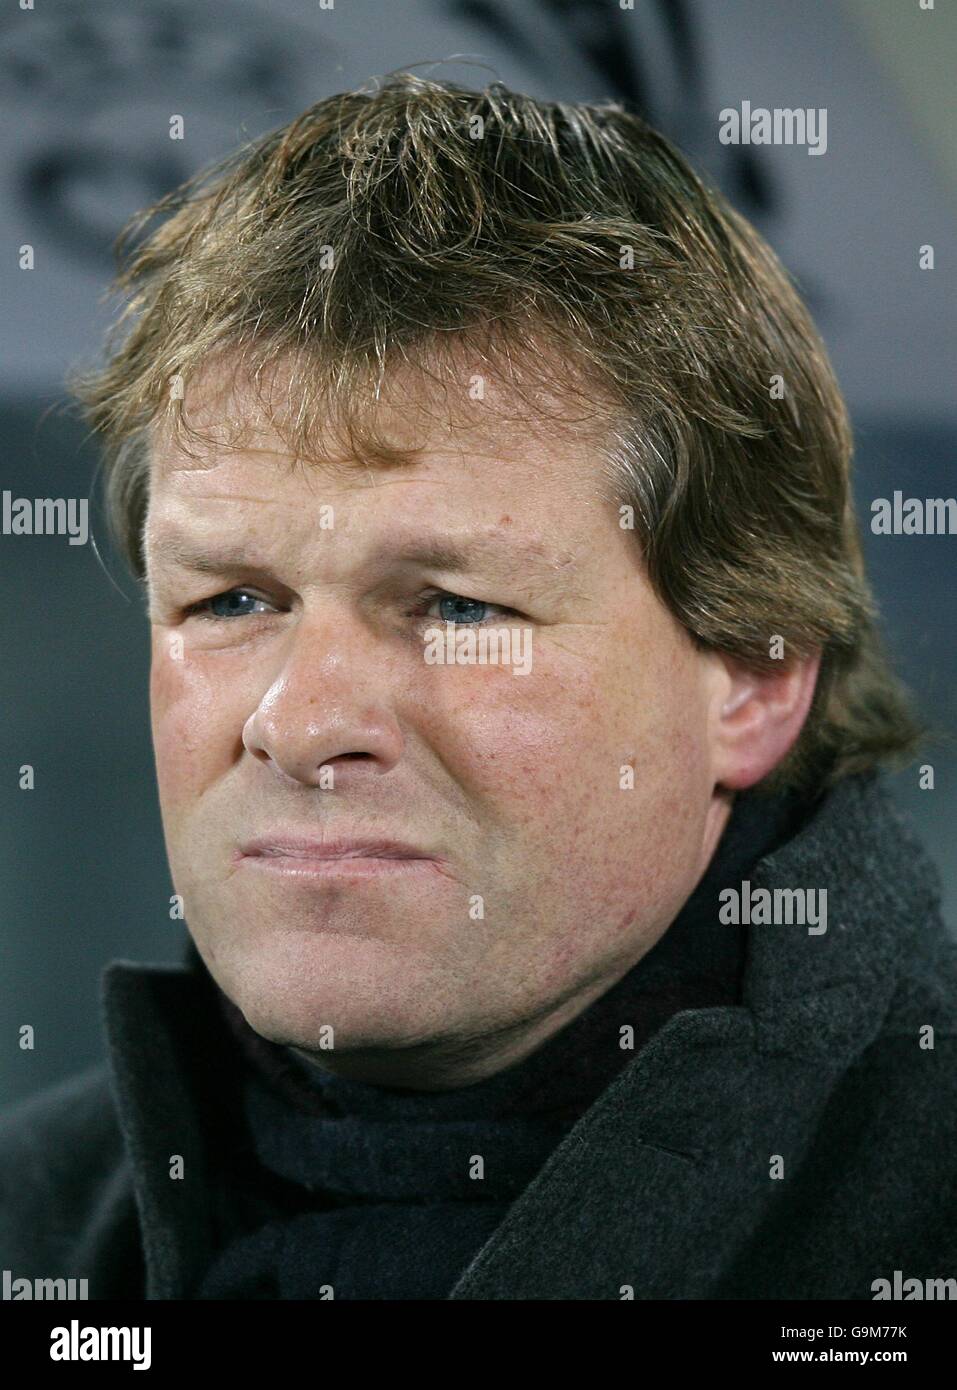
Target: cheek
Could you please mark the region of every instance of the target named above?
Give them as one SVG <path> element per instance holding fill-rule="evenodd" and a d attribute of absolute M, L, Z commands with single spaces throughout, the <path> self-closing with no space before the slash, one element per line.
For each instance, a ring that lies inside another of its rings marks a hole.
<path fill-rule="evenodd" d="M 491 816 L 512 824 L 528 815 L 531 819 L 548 812 L 548 805 L 568 782 L 570 762 L 576 761 L 576 744 L 581 736 L 586 697 L 578 695 L 553 672 L 535 671 L 523 677 L 501 668 L 472 668 L 444 674 L 441 689 L 434 680 L 430 689 L 420 693 L 416 708 L 427 713 L 424 719 L 412 716 L 421 736 L 441 760 L 453 780 L 461 787 L 470 801 Z M 584 727 L 594 727 L 589 719 Z"/>
<path fill-rule="evenodd" d="M 705 709 L 696 667 L 680 653 L 645 652 L 629 663 L 607 645 L 570 669 L 536 669 L 528 678 L 490 670 L 470 685 L 469 698 L 451 702 L 432 731 L 433 746 L 445 747 L 447 765 L 490 821 L 504 831 L 509 842 L 508 856 L 522 866 L 523 880 L 555 881 L 555 864 L 561 865 L 560 881 L 589 899 L 599 918 L 624 917 L 623 903 L 643 904 L 653 917 L 672 908 L 675 883 L 683 900 L 686 877 L 697 860 L 711 790 Z"/>
<path fill-rule="evenodd" d="M 594 651 L 591 661 L 576 660 L 569 668 L 541 663 L 527 678 L 501 669 L 469 669 L 437 699 L 434 687 L 418 706 L 428 712 L 429 738 L 459 780 L 492 802 L 527 803 L 534 814 L 549 815 L 548 803 L 616 799 L 631 775 L 634 794 L 671 801 L 672 793 L 706 778 L 708 760 L 707 727 L 703 703 L 693 667 L 677 653 L 671 661 L 653 653 L 634 661 L 623 661 L 619 649 Z"/>
<path fill-rule="evenodd" d="M 242 725 L 232 721 L 222 688 L 217 688 L 201 661 L 187 653 L 181 653 L 171 635 L 157 629 L 153 634 L 150 682 L 151 727 L 160 798 L 164 811 L 190 798 L 208 782 L 241 735 Z"/>

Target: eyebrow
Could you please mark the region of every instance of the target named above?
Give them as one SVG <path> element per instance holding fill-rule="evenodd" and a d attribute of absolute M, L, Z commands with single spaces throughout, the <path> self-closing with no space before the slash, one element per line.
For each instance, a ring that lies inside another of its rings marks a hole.
<path fill-rule="evenodd" d="M 374 561 L 388 560 L 401 565 L 412 565 L 449 573 L 461 573 L 484 561 L 519 569 L 522 574 L 529 571 L 572 592 L 566 582 L 573 570 L 575 555 L 553 556 L 541 542 L 533 538 L 518 539 L 479 535 L 460 542 L 441 537 L 416 540 L 394 547 L 385 544 L 377 548 L 369 558 Z M 154 567 L 172 565 L 198 573 L 223 575 L 239 571 L 268 571 L 271 564 L 257 562 L 245 547 L 233 545 L 210 545 L 191 539 L 177 531 L 167 530 L 155 534 L 148 551 L 153 560 L 147 572 Z"/>

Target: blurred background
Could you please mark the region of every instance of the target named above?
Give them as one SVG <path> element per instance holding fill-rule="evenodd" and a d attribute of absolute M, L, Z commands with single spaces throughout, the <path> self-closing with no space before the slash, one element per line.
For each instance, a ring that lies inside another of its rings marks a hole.
<path fill-rule="evenodd" d="M 921 791 L 916 767 L 893 778 L 894 793 L 940 865 L 952 925 L 957 887 L 954 858 L 956 673 L 954 536 L 872 536 L 869 503 L 877 497 L 956 494 L 955 279 L 957 6 L 946 0 L 645 0 L 472 0 L 36 0 L 20 0 L 0 16 L 0 440 L 0 487 L 16 497 L 90 497 L 97 452 L 62 405 L 66 369 L 95 359 L 115 304 L 103 298 L 112 270 L 111 244 L 126 218 L 211 160 L 291 118 L 317 99 L 401 67 L 478 88 L 495 79 L 544 99 L 621 101 L 659 127 L 753 220 L 791 270 L 825 338 L 852 411 L 857 441 L 856 489 L 869 561 L 891 648 L 924 716 L 945 735 L 924 757 L 934 766 L 935 789 Z M 0 535 L 2 744 L 0 859 L 0 1103 L 33 1091 L 102 1055 L 98 976 L 110 958 L 172 960 L 182 956 L 186 927 L 168 917 L 171 892 L 153 773 L 148 704 L 148 628 L 132 583 L 109 549 L 101 513 L 90 505 L 93 542 L 72 546 L 65 536 Z M 756 107 L 827 108 L 827 153 L 812 157 L 804 146 L 721 145 L 718 113 L 745 101 Z M 17 1046 L 23 1023 L 35 1028 L 34 1051 Z M 185 139 L 168 138 L 172 115 L 183 116 Z M 35 789 L 20 789 L 22 765 L 35 768 Z M 934 269 L 919 268 L 924 246 L 934 247 Z M 33 247 L 33 269 L 21 268 L 23 246 Z"/>

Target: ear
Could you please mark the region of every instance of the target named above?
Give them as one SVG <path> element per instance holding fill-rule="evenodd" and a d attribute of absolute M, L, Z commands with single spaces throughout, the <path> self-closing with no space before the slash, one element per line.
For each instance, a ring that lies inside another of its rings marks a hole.
<path fill-rule="evenodd" d="M 784 759 L 798 738 L 811 705 L 819 671 L 821 653 L 781 664 L 781 668 L 758 673 L 747 668 L 738 660 L 721 653 L 712 653 L 721 670 L 713 708 L 712 741 L 713 767 L 716 785 L 731 791 L 743 790 L 756 784 Z"/>

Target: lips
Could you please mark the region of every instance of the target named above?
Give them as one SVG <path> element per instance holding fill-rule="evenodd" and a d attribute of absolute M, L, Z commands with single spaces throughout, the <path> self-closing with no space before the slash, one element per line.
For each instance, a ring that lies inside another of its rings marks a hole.
<path fill-rule="evenodd" d="M 295 859 L 307 861 L 332 861 L 354 859 L 426 860 L 435 859 L 432 855 L 411 845 L 387 839 L 367 840 L 320 840 L 294 835 L 276 834 L 258 838 L 242 845 L 238 857 Z"/>
<path fill-rule="evenodd" d="M 445 868 L 436 857 L 412 845 L 391 839 L 322 839 L 277 832 L 248 842 L 233 855 L 237 868 L 300 885 L 323 886 L 331 880 L 353 882 L 368 881 L 380 883 L 397 878 L 445 873 Z"/>

